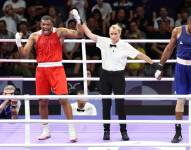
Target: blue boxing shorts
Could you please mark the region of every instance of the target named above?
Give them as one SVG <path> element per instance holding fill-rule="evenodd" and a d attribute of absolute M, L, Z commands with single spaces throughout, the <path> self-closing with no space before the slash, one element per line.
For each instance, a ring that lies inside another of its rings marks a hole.
<path fill-rule="evenodd" d="M 191 65 L 185 65 L 177 63 L 176 62 L 175 75 L 175 84 L 176 94 L 191 94 Z"/>

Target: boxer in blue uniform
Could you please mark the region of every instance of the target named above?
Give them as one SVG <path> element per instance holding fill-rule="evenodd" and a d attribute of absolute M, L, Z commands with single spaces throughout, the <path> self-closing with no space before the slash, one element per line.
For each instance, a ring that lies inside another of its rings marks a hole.
<path fill-rule="evenodd" d="M 159 80 L 160 80 L 162 76 L 163 66 L 165 63 L 170 57 L 175 47 L 177 47 L 176 57 L 177 61 L 175 71 L 175 86 L 176 94 L 191 94 L 191 17 L 188 17 L 187 21 L 187 25 L 183 25 L 179 27 L 175 27 L 172 32 L 172 35 L 170 41 L 166 47 L 164 51 L 160 60 L 160 62 L 157 67 L 157 69 L 155 73 L 155 78 Z M 184 112 L 184 108 L 185 100 L 181 98 L 180 97 L 177 101 L 175 110 L 176 116 L 176 120 L 182 120 L 182 117 Z M 172 140 L 170 141 L 173 143 L 179 143 L 182 139 L 181 129 L 181 125 L 176 123 L 175 128 L 176 132 Z"/>

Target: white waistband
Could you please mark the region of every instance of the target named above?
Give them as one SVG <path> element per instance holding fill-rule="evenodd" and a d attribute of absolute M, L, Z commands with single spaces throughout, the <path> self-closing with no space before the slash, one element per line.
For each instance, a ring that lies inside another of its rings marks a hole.
<path fill-rule="evenodd" d="M 58 62 L 46 62 L 38 63 L 38 66 L 36 67 L 53 67 L 62 66 L 62 62 L 60 61 Z"/>
<path fill-rule="evenodd" d="M 177 57 L 177 63 L 184 65 L 191 65 L 191 60 L 185 60 Z"/>

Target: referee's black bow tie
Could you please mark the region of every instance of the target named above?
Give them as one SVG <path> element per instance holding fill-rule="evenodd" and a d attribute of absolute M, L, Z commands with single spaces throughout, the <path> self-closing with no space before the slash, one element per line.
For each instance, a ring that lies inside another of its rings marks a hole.
<path fill-rule="evenodd" d="M 77 108 L 77 111 L 80 112 L 84 112 L 86 110 Z"/>
<path fill-rule="evenodd" d="M 116 47 L 116 45 L 110 44 L 110 47 Z"/>

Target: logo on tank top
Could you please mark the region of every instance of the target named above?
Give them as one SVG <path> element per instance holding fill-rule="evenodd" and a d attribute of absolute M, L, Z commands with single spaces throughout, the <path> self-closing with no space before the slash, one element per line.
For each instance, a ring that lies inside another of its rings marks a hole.
<path fill-rule="evenodd" d="M 183 42 L 181 40 L 179 44 L 181 44 L 182 46 Z"/>

